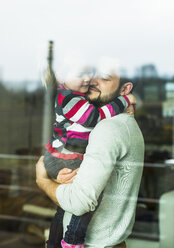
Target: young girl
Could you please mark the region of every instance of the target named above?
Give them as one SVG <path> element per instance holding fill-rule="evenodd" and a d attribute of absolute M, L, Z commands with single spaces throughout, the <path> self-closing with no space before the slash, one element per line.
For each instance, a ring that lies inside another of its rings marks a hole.
<path fill-rule="evenodd" d="M 56 179 L 60 170 L 64 168 L 68 168 L 74 170 L 78 168 L 82 161 L 88 141 L 89 135 L 92 130 L 99 121 L 106 118 L 109 118 L 123 112 L 130 104 L 136 103 L 133 95 L 121 96 L 115 98 L 108 104 L 100 108 L 88 102 L 88 101 L 85 97 L 85 93 L 87 93 L 89 86 L 89 82 L 82 79 L 78 79 L 67 83 L 58 88 L 55 104 L 55 121 L 53 135 L 46 146 L 46 151 L 44 157 L 45 168 L 49 177 Z M 47 247 L 50 248 L 66 247 L 83 248 L 84 241 L 87 227 L 94 212 L 90 212 L 81 216 L 77 216 L 73 215 L 69 224 L 63 240 L 62 241 L 63 233 L 63 220 L 64 210 L 58 207 L 56 214 L 51 223 L 49 239 L 47 242 Z"/>

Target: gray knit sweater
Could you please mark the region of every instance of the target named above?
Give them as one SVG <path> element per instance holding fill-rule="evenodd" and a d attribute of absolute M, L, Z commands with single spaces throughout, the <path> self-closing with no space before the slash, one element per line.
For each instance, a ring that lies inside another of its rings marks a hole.
<path fill-rule="evenodd" d="M 88 226 L 85 242 L 85 247 L 96 248 L 102 248 L 111 247 L 124 241 L 131 233 L 134 222 L 135 211 L 138 193 L 143 169 L 144 151 L 144 141 L 140 130 L 133 116 L 125 113 L 102 121 L 94 128 L 90 135 L 89 141 L 83 161 L 73 184 L 63 185 L 59 186 L 56 193 L 57 198 L 62 208 L 66 211 L 64 217 L 64 232 L 69 222 L 72 214 L 81 215 L 89 211 L 93 211 L 98 204 L 97 200 L 101 192 L 104 190 L 103 198 L 100 204 Z"/>

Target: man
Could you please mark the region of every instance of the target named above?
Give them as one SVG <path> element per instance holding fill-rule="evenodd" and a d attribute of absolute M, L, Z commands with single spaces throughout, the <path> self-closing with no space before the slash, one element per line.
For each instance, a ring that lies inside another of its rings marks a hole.
<path fill-rule="evenodd" d="M 98 199 L 102 191 L 103 193 L 102 199 L 88 227 L 85 242 L 85 247 L 94 248 L 101 248 L 126 247 L 125 242 L 126 238 L 130 235 L 134 222 L 136 204 L 142 173 L 144 154 L 144 141 L 140 130 L 132 114 L 124 113 L 111 118 L 101 121 L 90 134 L 89 143 L 86 150 L 83 161 L 77 174 L 74 172 L 68 175 L 66 183 L 72 182 L 73 176 L 76 175 L 72 184 L 65 184 L 59 185 L 47 178 L 42 159 L 36 164 L 36 180 L 38 185 L 56 204 L 60 206 L 65 210 L 64 221 L 64 229 L 68 225 L 71 218 L 71 214 L 82 215 L 90 211 L 94 211 L 98 204 Z M 129 94 L 133 86 L 131 82 L 124 83 L 120 81 L 119 77 L 113 73 L 103 78 L 94 78 L 91 83 L 88 96 L 89 99 L 97 104 L 103 105 L 109 102 L 117 95 L 125 95 Z"/>

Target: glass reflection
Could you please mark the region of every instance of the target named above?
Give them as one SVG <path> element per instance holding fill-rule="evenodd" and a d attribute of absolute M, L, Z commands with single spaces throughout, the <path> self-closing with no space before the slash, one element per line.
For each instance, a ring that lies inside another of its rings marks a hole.
<path fill-rule="evenodd" d="M 0 83 L 0 111 L 1 115 L 0 142 L 0 147 L 1 151 L 0 158 L 0 221 L 1 247 L 10 247 L 10 245 L 21 247 L 32 247 L 35 245 L 42 248 L 45 241 L 45 232 L 49 226 L 51 218 L 55 211 L 55 206 L 45 195 L 40 192 L 35 183 L 35 169 L 34 165 L 39 157 L 42 153 L 43 144 L 47 138 L 43 138 L 44 134 L 48 134 L 47 127 L 51 125 L 46 121 L 51 119 L 51 111 L 43 110 L 47 107 L 52 108 L 52 103 L 47 104 L 46 95 L 52 100 L 52 92 L 49 96 L 49 90 L 45 91 L 40 82 L 34 91 L 30 91 L 26 88 L 22 89 L 10 89 L 5 86 L 3 80 Z M 172 215 L 171 208 L 173 201 L 174 180 L 173 182 L 174 169 L 174 78 L 164 77 L 159 76 L 155 65 L 150 64 L 141 66 L 136 75 L 130 79 L 136 86 L 134 92 L 137 98 L 137 105 L 135 117 L 143 133 L 146 145 L 145 149 L 145 164 L 137 207 L 135 225 L 131 236 L 128 242 L 130 247 L 135 247 L 136 242 L 139 244 L 153 245 L 153 247 L 157 247 L 165 241 L 166 236 L 171 239 L 169 227 L 163 230 L 163 226 L 170 226 L 170 222 L 167 222 Z M 97 73 L 95 67 L 88 66 L 85 73 L 92 75 Z M 41 123 L 46 123 L 44 128 L 41 128 Z M 11 237 L 9 242 L 9 232 Z"/>

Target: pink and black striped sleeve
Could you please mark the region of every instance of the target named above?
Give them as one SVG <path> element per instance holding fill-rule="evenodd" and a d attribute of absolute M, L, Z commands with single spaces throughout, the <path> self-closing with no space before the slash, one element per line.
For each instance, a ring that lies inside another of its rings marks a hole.
<path fill-rule="evenodd" d="M 116 98 L 108 104 L 100 108 L 99 108 L 92 104 L 87 101 L 84 96 L 75 94 L 70 94 L 66 96 L 65 96 L 61 102 L 62 111 L 64 116 L 68 119 L 72 121 L 82 125 L 86 127 L 94 127 L 100 120 L 114 116 L 123 112 L 130 104 L 129 99 L 125 96 L 120 96 Z M 59 98 L 58 101 L 59 103 Z"/>

